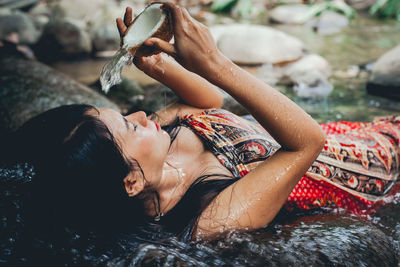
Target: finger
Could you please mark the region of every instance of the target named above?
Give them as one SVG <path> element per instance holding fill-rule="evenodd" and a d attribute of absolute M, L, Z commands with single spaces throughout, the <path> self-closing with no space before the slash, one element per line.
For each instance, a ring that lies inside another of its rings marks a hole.
<path fill-rule="evenodd" d="M 127 28 L 131 23 L 132 21 L 132 9 L 131 7 L 127 7 L 124 15 L 124 22 Z"/>
<path fill-rule="evenodd" d="M 117 27 L 121 38 L 122 37 L 123 37 L 124 34 L 127 29 L 127 28 L 121 18 L 117 18 L 116 21 Z"/>
<path fill-rule="evenodd" d="M 182 7 L 181 9 L 182 11 L 183 18 L 187 19 L 188 20 L 193 20 L 193 19 L 187 10 L 187 9 Z"/>
<path fill-rule="evenodd" d="M 175 25 L 183 26 L 182 25 L 183 23 L 183 19 L 182 8 L 175 4 L 171 2 L 162 2 L 163 6 L 160 8 L 164 9 L 166 8 L 167 10 L 171 12 L 174 24 Z M 174 29 L 180 28 L 178 27 L 174 27 Z"/>
<path fill-rule="evenodd" d="M 174 45 L 170 44 L 170 43 L 165 41 L 158 38 L 148 38 L 144 43 L 145 45 L 154 47 L 162 51 L 175 58 L 177 55 Z"/>

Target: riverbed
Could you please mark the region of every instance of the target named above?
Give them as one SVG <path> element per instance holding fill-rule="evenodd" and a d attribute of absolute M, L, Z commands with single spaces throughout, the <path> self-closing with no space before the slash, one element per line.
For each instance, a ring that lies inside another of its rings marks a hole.
<path fill-rule="evenodd" d="M 290 214 L 282 213 L 273 224 L 261 230 L 245 233 L 230 232 L 213 242 L 183 242 L 175 237 L 161 233 L 159 229 L 143 230 L 143 234 L 124 234 L 110 240 L 91 235 L 82 235 L 67 228 L 62 235 L 68 241 L 60 241 L 53 243 L 31 238 L 28 233 L 23 233 L 23 222 L 19 212 L 24 209 L 21 194 L 11 190 L 3 190 L 1 198 L 3 207 L 7 212 L 2 215 L 2 258 L 0 262 L 14 262 L 22 265 L 32 263 L 29 259 L 43 260 L 50 265 L 87 263 L 112 266 L 282 266 L 308 265 L 321 266 L 397 266 L 400 259 L 400 214 L 399 195 L 394 195 L 386 200 L 388 204 L 372 216 L 359 217 L 340 209 L 322 209 L 306 212 L 298 212 Z M 333 92 L 324 99 L 307 99 L 296 96 L 291 87 L 278 86 L 279 90 L 284 92 L 320 122 L 344 120 L 359 121 L 368 121 L 377 116 L 400 114 L 400 103 L 388 99 L 366 95 L 365 85 L 369 75 L 370 64 L 385 52 L 400 43 L 400 22 L 390 21 L 380 21 L 359 16 L 345 29 L 333 35 L 320 35 L 308 27 L 296 26 L 273 26 L 279 29 L 296 36 L 305 42 L 310 52 L 319 54 L 327 59 L 332 66 L 333 74 L 329 81 L 335 86 Z M 83 61 L 65 62 L 55 62 L 53 67 L 86 84 L 95 82 L 105 61 L 100 59 L 92 59 Z M 134 80 L 145 87 L 156 82 L 146 77 L 132 66 L 125 70 L 125 76 Z M 21 165 L 12 170 L 0 169 L 2 176 L 30 178 L 31 174 L 29 166 Z M 24 238 L 33 244 L 35 249 L 27 252 L 19 245 Z"/>

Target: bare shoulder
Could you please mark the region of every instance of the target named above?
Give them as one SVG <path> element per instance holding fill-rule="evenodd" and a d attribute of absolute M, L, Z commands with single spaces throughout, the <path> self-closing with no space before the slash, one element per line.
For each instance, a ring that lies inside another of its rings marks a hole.
<path fill-rule="evenodd" d="M 173 103 L 155 112 L 156 116 L 153 120 L 154 120 L 162 126 L 168 125 L 172 123 L 177 117 L 182 117 L 186 115 L 191 114 L 199 113 L 205 110 L 206 109 L 199 108 L 184 104 L 180 103 Z"/>

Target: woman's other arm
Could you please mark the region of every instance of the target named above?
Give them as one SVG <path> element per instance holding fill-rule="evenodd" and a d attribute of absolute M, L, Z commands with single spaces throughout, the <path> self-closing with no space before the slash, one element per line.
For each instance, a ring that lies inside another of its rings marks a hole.
<path fill-rule="evenodd" d="M 185 105 L 176 104 L 162 110 L 159 114 L 161 116 L 165 116 L 165 113 L 174 113 L 172 117 L 176 117 L 176 111 L 180 110 L 179 116 L 183 112 L 181 111 L 190 110 L 190 112 L 213 108 L 220 108 L 223 102 L 223 98 L 222 94 L 217 87 L 210 83 L 205 79 L 198 75 L 185 69 L 171 57 L 164 53 L 157 53 L 159 54 L 145 56 L 141 55 L 136 55 L 134 59 L 134 64 L 141 70 L 151 77 L 173 90 L 182 100 Z M 127 6 L 123 21 L 120 17 L 116 20 L 118 29 L 121 37 L 123 37 L 127 28 L 132 23 L 132 9 Z M 169 110 L 173 112 L 168 112 Z"/>
<path fill-rule="evenodd" d="M 325 137 L 319 126 L 312 118 L 293 102 L 282 94 L 251 75 L 237 66 L 218 51 L 207 28 L 190 17 L 186 10 L 169 3 L 167 5 L 173 12 L 175 32 L 175 46 L 171 45 L 158 39 L 150 39 L 149 42 L 166 52 L 176 56 L 178 62 L 188 69 L 200 75 L 229 93 L 247 109 L 258 121 L 280 144 L 282 148 L 268 160 L 262 163 L 250 173 L 220 193 L 204 211 L 198 221 L 196 232 L 197 236 L 205 237 L 214 235 L 222 231 L 249 228 L 258 228 L 266 225 L 272 220 L 283 205 L 291 191 L 296 184 L 321 151 L 324 143 Z"/>
<path fill-rule="evenodd" d="M 134 62 L 136 66 L 150 76 L 173 90 L 183 101 L 187 105 L 202 109 L 215 108 L 220 108 L 223 102 L 223 98 L 222 94 L 217 87 L 198 75 L 185 69 L 171 57 L 163 53 L 159 53 L 159 54 L 147 57 L 136 57 Z"/>

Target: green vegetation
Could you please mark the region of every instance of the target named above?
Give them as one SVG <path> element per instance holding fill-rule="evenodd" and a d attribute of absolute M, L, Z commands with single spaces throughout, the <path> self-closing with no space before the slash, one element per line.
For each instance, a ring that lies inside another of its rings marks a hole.
<path fill-rule="evenodd" d="M 263 14 L 263 10 L 257 10 L 252 0 L 214 0 L 211 6 L 211 11 L 216 13 L 223 12 L 228 12 L 235 8 L 238 15 L 242 17 L 245 17 L 249 15 L 254 14 L 260 15 Z"/>
<path fill-rule="evenodd" d="M 238 1 L 239 0 L 214 0 L 211 6 L 211 11 L 218 13 L 219 12 L 227 12 L 231 10 L 235 5 Z"/>
<path fill-rule="evenodd" d="M 332 0 L 334 1 L 329 1 L 319 2 L 313 3 L 311 8 L 306 14 L 305 12 L 304 16 L 299 20 L 304 23 L 313 17 L 319 16 L 323 11 L 329 10 L 340 13 L 344 14 L 345 16 L 349 18 L 353 18 L 355 16 L 355 12 L 353 8 L 348 5 L 343 1 L 338 1 Z"/>
<path fill-rule="evenodd" d="M 304 22 L 312 18 L 312 17 L 319 16 L 323 11 L 328 10 L 334 11 L 343 14 L 349 18 L 353 18 L 355 16 L 355 12 L 353 8 L 348 5 L 343 1 L 332 0 L 318 1 L 319 0 L 309 2 L 312 7 L 303 17 L 301 20 Z M 234 7 L 237 9 L 237 13 L 241 16 L 244 16 L 255 12 L 255 8 L 254 4 L 252 0 L 214 0 L 211 6 L 211 11 L 218 13 L 223 12 L 227 12 L 231 11 Z M 389 18 L 393 17 L 400 21 L 400 0 L 377 0 L 375 4 L 370 8 L 369 13 L 383 18 Z"/>
<path fill-rule="evenodd" d="M 306 13 L 302 19 L 304 22 L 315 16 L 319 16 L 322 12 L 326 10 L 330 10 L 341 13 L 345 15 L 349 18 L 354 17 L 355 13 L 353 9 L 343 1 L 329 0 L 323 1 L 325 2 L 315 1 L 311 2 L 312 7 L 309 12 Z M 241 16 L 244 16 L 253 13 L 255 9 L 255 7 L 252 0 L 214 0 L 211 6 L 211 11 L 216 13 L 223 12 L 227 12 L 231 11 L 234 7 L 237 9 L 237 13 Z M 399 2 L 400 0 L 394 0 Z"/>
<path fill-rule="evenodd" d="M 370 11 L 369 11 L 371 15 L 377 15 L 384 18 L 393 17 L 397 19 L 398 20 L 400 20 L 400 0 L 378 0 L 370 9 Z"/>

